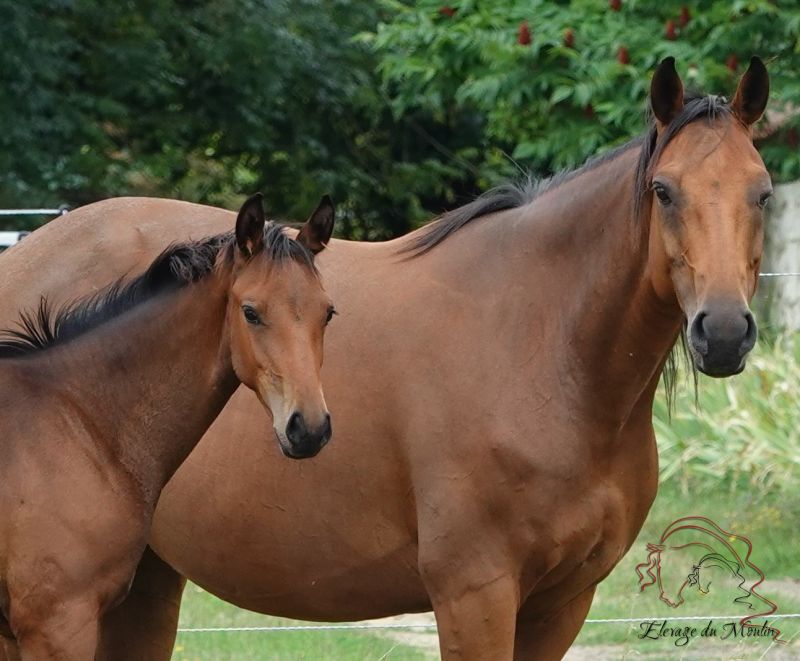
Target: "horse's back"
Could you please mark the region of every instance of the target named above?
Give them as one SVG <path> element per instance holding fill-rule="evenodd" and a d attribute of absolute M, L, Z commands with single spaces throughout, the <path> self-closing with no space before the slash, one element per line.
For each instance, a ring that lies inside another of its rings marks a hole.
<path fill-rule="evenodd" d="M 143 268 L 170 243 L 201 238 L 232 229 L 235 217 L 230 211 L 183 202 L 153 198 L 129 198 L 109 199 L 76 209 L 38 229 L 30 236 L 0 255 L 0 326 L 7 327 L 17 319 L 19 311 L 35 307 L 43 295 L 56 306 L 100 289 L 127 274 L 134 274 Z"/>

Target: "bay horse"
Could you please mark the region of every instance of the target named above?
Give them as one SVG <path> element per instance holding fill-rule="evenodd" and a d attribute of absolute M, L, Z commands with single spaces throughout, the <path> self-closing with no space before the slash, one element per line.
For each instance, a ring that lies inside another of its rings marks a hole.
<path fill-rule="evenodd" d="M 672 58 L 659 64 L 651 84 L 652 122 L 643 137 L 546 182 L 497 190 L 402 238 L 379 244 L 333 240 L 316 262 L 341 313 L 327 335 L 323 380 L 336 427 L 334 443 L 310 463 L 276 462 L 277 449 L 264 442 L 264 415 L 252 393 L 241 388 L 161 494 L 147 553 L 126 601 L 103 621 L 101 643 L 108 656 L 141 659 L 168 658 L 174 638 L 184 575 L 225 600 L 251 610 L 301 619 L 343 621 L 434 609 L 444 659 L 553 659 L 562 656 L 582 626 L 596 587 L 630 548 L 655 497 L 658 477 L 657 452 L 651 417 L 658 382 L 683 327 L 697 369 L 720 378 L 741 371 L 757 331 L 748 303 L 755 292 L 763 239 L 762 209 L 771 191 L 770 178 L 752 142 L 751 127 L 766 107 L 769 81 L 763 62 L 753 58 L 730 102 L 719 96 L 686 96 Z M 25 286 L 63 298 L 105 282 L 157 253 L 165 243 L 197 232 L 212 233 L 231 222 L 228 212 L 175 201 L 127 198 L 94 204 L 58 218 L 0 257 L 0 293 L 7 296 Z M 53 274 L 30 264 L 54 263 Z"/>
<path fill-rule="evenodd" d="M 242 382 L 271 410 L 275 432 L 285 455 L 298 459 L 315 455 L 330 438 L 331 425 L 320 382 L 324 329 L 334 311 L 313 263 L 313 253 L 325 246 L 332 228 L 333 208 L 325 200 L 295 241 L 278 225 L 266 225 L 260 194 L 246 202 L 237 219 L 235 231 L 168 247 L 142 273 L 54 313 L 43 298 L 35 313 L 22 315 L 20 327 L 0 337 L 0 389 L 3 405 L 0 467 L 0 628 L 5 636 L 13 636 L 22 659 L 94 659 L 97 646 L 98 618 L 124 597 L 146 545 L 152 515 L 161 490 Z"/>

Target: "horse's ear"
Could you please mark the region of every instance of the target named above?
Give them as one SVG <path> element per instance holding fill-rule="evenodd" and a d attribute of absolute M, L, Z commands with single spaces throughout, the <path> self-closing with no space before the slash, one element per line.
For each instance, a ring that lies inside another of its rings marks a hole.
<path fill-rule="evenodd" d="M 314 254 L 321 252 L 326 246 L 330 239 L 333 231 L 335 215 L 335 208 L 329 195 L 324 195 L 318 206 L 300 230 L 296 240 L 302 244 L 310 251 Z"/>
<path fill-rule="evenodd" d="M 652 79 L 650 95 L 652 109 L 656 118 L 661 124 L 666 125 L 681 111 L 684 105 L 684 87 L 676 70 L 674 57 L 666 57 L 659 65 Z"/>
<path fill-rule="evenodd" d="M 248 257 L 260 251 L 264 244 L 264 234 L 265 218 L 262 201 L 262 193 L 257 193 L 245 201 L 240 210 L 237 219 L 235 233 L 237 246 L 244 255 Z"/>
<path fill-rule="evenodd" d="M 740 80 L 731 105 L 734 113 L 746 126 L 753 125 L 762 115 L 767 105 L 770 85 L 768 72 L 762 60 L 756 56 L 752 56 L 749 67 Z"/>

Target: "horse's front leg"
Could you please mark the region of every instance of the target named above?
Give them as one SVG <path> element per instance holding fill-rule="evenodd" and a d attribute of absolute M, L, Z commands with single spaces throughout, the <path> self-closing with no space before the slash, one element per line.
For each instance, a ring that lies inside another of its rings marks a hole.
<path fill-rule="evenodd" d="M 15 630 L 20 657 L 21 661 L 41 661 L 45 659 L 55 661 L 93 661 L 97 647 L 98 615 L 97 598 L 92 594 L 59 603 L 53 603 L 52 607 L 42 612 L 25 612 L 11 620 Z"/>
<path fill-rule="evenodd" d="M 514 652 L 514 661 L 530 661 L 534 659 L 545 661 L 561 659 L 573 643 L 584 623 L 593 599 L 595 588 L 593 587 L 579 595 L 553 614 L 537 615 L 543 611 L 543 604 L 537 601 L 536 595 L 531 595 L 521 609 L 517 619 Z"/>
<path fill-rule="evenodd" d="M 446 534 L 434 537 L 431 544 L 420 543 L 420 571 L 434 610 L 438 627 L 441 656 L 444 661 L 511 661 L 513 657 L 515 626 L 519 602 L 519 587 L 517 575 L 506 555 L 479 533 L 471 538 L 458 541 Z"/>
<path fill-rule="evenodd" d="M 19 661 L 19 650 L 15 639 L 2 636 L 0 636 L 0 661 Z"/>
<path fill-rule="evenodd" d="M 513 655 L 515 630 L 517 585 L 515 580 L 508 575 L 486 580 L 489 582 L 480 585 L 480 579 L 470 586 L 455 582 L 434 592 L 431 597 L 437 623 L 441 656 L 443 660 L 510 661 Z"/>
<path fill-rule="evenodd" d="M 181 599 L 185 581 L 181 576 L 165 563 L 148 547 L 137 569 L 130 591 L 123 602 L 103 616 L 101 623 L 97 657 L 98 661 L 167 661 L 171 658 L 177 630 Z"/>

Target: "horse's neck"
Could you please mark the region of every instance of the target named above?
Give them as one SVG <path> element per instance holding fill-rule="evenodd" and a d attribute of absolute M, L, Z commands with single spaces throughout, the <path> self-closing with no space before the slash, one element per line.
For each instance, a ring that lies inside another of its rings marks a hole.
<path fill-rule="evenodd" d="M 110 470 L 125 470 L 139 486 L 146 504 L 154 506 L 160 491 L 222 409 L 238 384 L 231 365 L 225 317 L 227 294 L 223 273 L 217 272 L 176 292 L 162 294 L 79 338 L 41 353 L 30 364 L 33 370 L 43 365 L 49 399 L 68 409 L 67 414 L 80 418 L 81 427 L 89 432 L 84 440 L 94 446 L 87 449 L 108 462 Z"/>
<path fill-rule="evenodd" d="M 537 273 L 556 290 L 549 295 L 550 312 L 532 308 L 534 315 L 556 315 L 558 331 L 551 331 L 550 342 L 560 342 L 563 359 L 560 378 L 576 406 L 589 408 L 593 420 L 621 429 L 633 415 L 650 417 L 653 398 L 664 363 L 680 329 L 682 314 L 676 303 L 666 303 L 658 299 L 652 287 L 648 261 L 648 237 L 649 212 L 637 222 L 633 217 L 634 174 L 640 148 L 634 147 L 612 159 L 576 176 L 538 198 L 516 222 L 516 250 L 527 247 L 530 256 L 538 261 Z"/>

